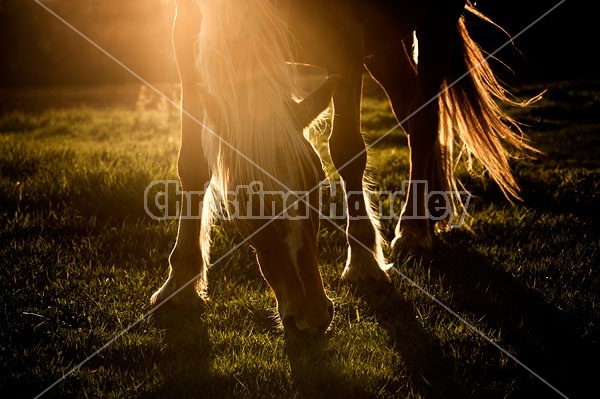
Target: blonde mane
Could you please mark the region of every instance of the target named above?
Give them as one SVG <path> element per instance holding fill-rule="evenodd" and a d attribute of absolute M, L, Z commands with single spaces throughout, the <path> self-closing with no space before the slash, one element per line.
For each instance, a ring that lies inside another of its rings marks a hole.
<path fill-rule="evenodd" d="M 196 0 L 202 14 L 201 29 L 197 46 L 196 65 L 201 85 L 200 90 L 207 106 L 205 123 L 218 137 L 205 129 L 203 136 L 203 145 L 213 173 L 213 182 L 221 193 L 233 192 L 238 187 L 260 182 L 264 191 L 276 191 L 281 192 L 310 190 L 319 174 L 311 156 L 311 148 L 302 134 L 302 127 L 298 125 L 290 111 L 291 93 L 299 93 L 295 69 L 285 62 L 291 59 L 286 25 L 279 15 L 279 11 L 271 0 L 222 0 L 218 1 Z"/>

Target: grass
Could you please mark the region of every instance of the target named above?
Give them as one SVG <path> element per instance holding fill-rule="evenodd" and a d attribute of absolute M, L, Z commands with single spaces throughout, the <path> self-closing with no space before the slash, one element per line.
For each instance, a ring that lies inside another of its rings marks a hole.
<path fill-rule="evenodd" d="M 159 102 L 138 101 L 138 107 L 37 107 L 32 111 L 5 111 L 0 117 L 0 321 L 0 391 L 4 397 L 34 397 L 95 353 L 85 364 L 56 384 L 43 397 L 383 397 L 559 397 L 554 391 L 414 286 L 415 282 L 569 397 L 581 397 L 595 389 L 593 363 L 598 341 L 598 274 L 600 167 L 599 83 L 595 82 L 564 82 L 553 84 L 542 103 L 515 115 L 530 125 L 525 130 L 544 154 L 536 159 L 514 160 L 514 168 L 523 187 L 524 201 L 510 205 L 493 185 L 461 171 L 462 179 L 475 196 L 470 205 L 472 234 L 461 228 L 440 237 L 430 261 L 419 263 L 411 260 L 399 262 L 391 286 L 353 287 L 339 283 L 345 257 L 344 235 L 325 222 L 320 232 L 321 268 L 327 291 L 337 304 L 333 326 L 324 338 L 285 335 L 274 320 L 274 296 L 262 278 L 249 248 L 241 247 L 209 270 L 210 299 L 202 313 L 159 310 L 146 318 L 149 297 L 165 278 L 168 254 L 175 240 L 176 222 L 151 220 L 144 212 L 143 192 L 151 180 L 174 179 L 178 142 L 178 113 Z M 406 137 L 395 131 L 370 151 L 371 173 L 382 189 L 396 189 L 408 174 Z M 365 100 L 365 135 L 372 142 L 395 123 L 385 102 L 375 95 Z M 218 259 L 242 239 L 228 224 L 215 228 L 213 259 Z M 393 223 L 383 223 L 387 238 L 392 239 Z M 531 94 L 540 87 L 524 87 L 519 94 Z M 124 335 L 117 335 L 137 321 Z"/>

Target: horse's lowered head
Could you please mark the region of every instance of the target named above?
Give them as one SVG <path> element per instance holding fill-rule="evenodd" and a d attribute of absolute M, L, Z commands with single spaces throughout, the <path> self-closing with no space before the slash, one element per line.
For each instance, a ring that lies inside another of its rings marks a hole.
<path fill-rule="evenodd" d="M 309 211 L 310 215 L 309 219 L 297 220 L 292 223 L 288 221 L 280 221 L 287 226 L 282 229 L 272 226 L 267 227 L 263 234 L 259 233 L 253 243 L 263 275 L 273 290 L 277 299 L 277 311 L 286 331 L 300 331 L 313 335 L 321 334 L 326 331 L 334 316 L 334 304 L 326 294 L 318 267 L 316 237 L 318 226 L 313 221 L 319 216 L 313 211 Z M 282 234 L 277 239 L 273 239 L 273 234 Z"/>
<path fill-rule="evenodd" d="M 332 321 L 334 310 L 333 303 L 326 295 L 318 266 L 317 251 L 317 237 L 320 220 L 320 182 L 325 178 L 320 159 L 314 148 L 303 136 L 302 132 L 329 104 L 339 76 L 332 76 L 301 102 L 291 101 L 287 107 L 297 131 L 288 147 L 278 149 L 282 153 L 276 158 L 277 165 L 269 169 L 272 176 L 261 176 L 262 182 L 254 182 L 244 190 L 238 190 L 239 211 L 246 217 L 234 221 L 244 236 L 249 237 L 256 254 L 263 275 L 275 293 L 278 313 L 286 330 L 298 330 L 314 335 L 324 333 Z M 299 159 L 296 155 L 303 152 L 304 156 Z"/>

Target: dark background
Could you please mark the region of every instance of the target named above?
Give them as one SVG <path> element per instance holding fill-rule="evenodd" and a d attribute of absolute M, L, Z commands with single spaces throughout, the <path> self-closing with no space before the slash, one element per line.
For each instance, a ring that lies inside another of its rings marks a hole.
<path fill-rule="evenodd" d="M 600 63 L 596 54 L 599 48 L 598 42 L 599 36 L 597 13 L 592 11 L 589 1 L 587 8 L 582 0 L 566 0 L 553 11 L 514 40 L 515 46 L 508 45 L 498 53 L 498 57 L 515 71 L 515 75 L 506 72 L 506 68 L 496 68 L 501 73 L 514 78 L 516 82 L 523 81 L 543 81 L 596 79 L 600 77 Z M 477 8 L 496 22 L 514 36 L 557 4 L 560 0 L 477 0 Z M 475 38 L 485 50 L 492 52 L 507 41 L 507 37 L 488 25 L 480 22 L 473 18 L 468 19 L 473 22 L 469 25 Z"/>
<path fill-rule="evenodd" d="M 0 39 L 0 86 L 24 86 L 125 83 L 138 82 L 133 76 L 33 0 L 0 0 L 0 24 L 2 32 Z M 44 0 L 44 4 L 87 37 L 146 80 L 154 82 L 177 82 L 176 67 L 173 62 L 170 34 L 174 4 L 174 0 Z"/>
<path fill-rule="evenodd" d="M 124 83 L 136 82 L 135 78 L 109 58 L 32 0 L 0 0 L 0 87 Z M 45 4 L 83 33 L 146 80 L 153 82 L 177 82 L 176 73 L 171 54 L 170 39 L 170 27 L 174 2 L 170 0 L 46 0 Z M 580 0 L 566 0 L 563 4 L 517 39 L 514 46 L 508 46 L 496 55 L 512 68 L 512 72 L 495 62 L 494 67 L 509 84 L 546 81 L 598 78 L 600 69 L 596 58 L 598 33 L 595 13 Z M 556 4 L 559 0 L 480 0 L 476 6 L 514 36 Z M 507 41 L 507 37 L 497 29 L 470 16 L 468 22 L 472 35 L 489 53 Z"/>

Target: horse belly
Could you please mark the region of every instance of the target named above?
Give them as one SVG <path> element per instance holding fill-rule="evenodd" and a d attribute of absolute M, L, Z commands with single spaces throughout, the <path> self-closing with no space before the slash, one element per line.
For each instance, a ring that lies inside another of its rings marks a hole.
<path fill-rule="evenodd" d="M 401 41 L 413 32 L 428 13 L 434 0 L 415 1 L 403 0 L 332 0 L 326 1 L 298 0 L 290 2 L 287 15 L 290 31 L 295 45 L 293 49 L 293 61 L 322 66 L 327 69 L 341 61 L 334 58 L 341 54 L 359 57 L 368 55 Z"/>
<path fill-rule="evenodd" d="M 425 1 L 407 1 L 381 0 L 376 2 L 372 3 L 371 9 L 363 21 L 363 25 L 365 52 L 369 55 L 398 43 L 412 34 L 424 19 L 430 10 L 433 4 L 433 0 Z"/>

